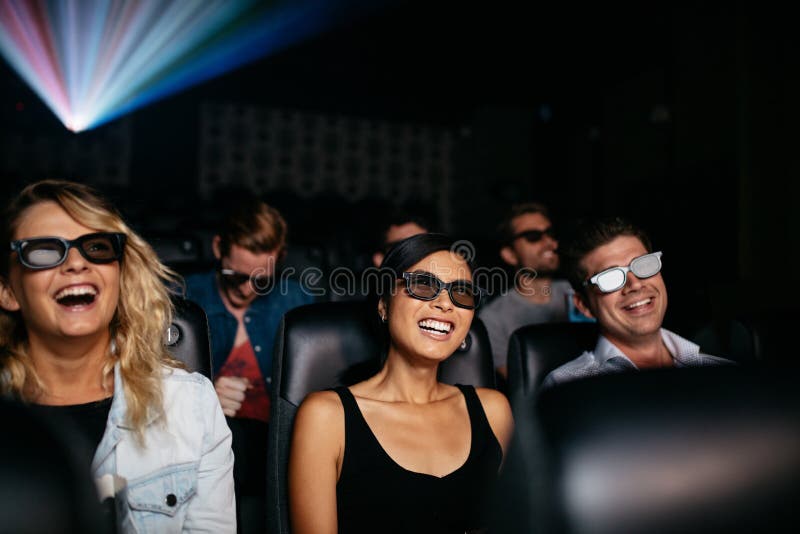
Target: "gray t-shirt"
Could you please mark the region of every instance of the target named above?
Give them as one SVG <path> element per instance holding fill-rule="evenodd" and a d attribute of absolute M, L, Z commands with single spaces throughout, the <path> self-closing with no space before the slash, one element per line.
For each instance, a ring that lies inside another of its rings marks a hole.
<path fill-rule="evenodd" d="M 495 367 L 504 367 L 507 363 L 508 344 L 511 335 L 515 330 L 527 325 L 554 322 L 569 322 L 569 309 L 567 301 L 569 295 L 573 292 L 569 283 L 564 280 L 553 280 L 550 286 L 551 298 L 549 302 L 541 304 L 533 303 L 514 290 L 495 298 L 479 311 L 478 316 L 483 322 L 487 329 L 491 345 Z"/>

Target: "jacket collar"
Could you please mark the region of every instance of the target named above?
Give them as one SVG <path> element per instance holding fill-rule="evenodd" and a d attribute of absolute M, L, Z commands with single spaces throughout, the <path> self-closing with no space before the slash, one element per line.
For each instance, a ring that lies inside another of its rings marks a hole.
<path fill-rule="evenodd" d="M 127 404 L 119 362 L 114 365 L 114 392 L 105 431 L 95 453 L 92 463 L 92 471 L 98 468 L 113 451 L 126 432 L 133 432 L 134 428 L 127 422 Z M 145 426 L 151 425 L 158 417 L 158 411 L 150 410 Z"/>

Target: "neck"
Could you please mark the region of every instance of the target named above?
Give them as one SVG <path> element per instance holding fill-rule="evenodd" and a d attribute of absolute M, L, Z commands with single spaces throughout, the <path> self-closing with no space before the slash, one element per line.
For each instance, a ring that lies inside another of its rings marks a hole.
<path fill-rule="evenodd" d="M 639 339 L 624 341 L 607 336 L 606 337 L 618 348 L 640 369 L 670 367 L 673 365 L 673 359 L 664 343 L 659 330 L 653 334 Z"/>
<path fill-rule="evenodd" d="M 231 304 L 225 292 L 218 286 L 218 292 L 223 303 L 226 309 L 241 323 L 243 320 L 244 315 L 248 307 L 236 307 Z"/>
<path fill-rule="evenodd" d="M 397 349 L 391 347 L 386 362 L 383 367 L 370 381 L 374 381 L 374 386 L 379 387 L 385 392 L 385 401 L 404 402 L 412 404 L 423 404 L 435 401 L 441 398 L 441 385 L 437 378 L 438 364 L 432 364 L 428 361 L 415 364 L 410 358 L 403 356 Z"/>
<path fill-rule="evenodd" d="M 517 278 L 516 291 L 527 300 L 537 303 L 546 303 L 551 301 L 551 294 L 552 278 L 548 276 L 546 277 L 535 277 L 521 276 Z"/>
<path fill-rule="evenodd" d="M 44 340 L 33 336 L 29 340 L 29 356 L 44 387 L 44 391 L 34 399 L 37 403 L 51 405 L 66 405 L 87 403 L 108 397 L 113 391 L 113 373 L 104 373 L 104 369 L 109 360 L 110 334 L 105 331 L 104 335 L 94 336 L 90 339 Z"/>

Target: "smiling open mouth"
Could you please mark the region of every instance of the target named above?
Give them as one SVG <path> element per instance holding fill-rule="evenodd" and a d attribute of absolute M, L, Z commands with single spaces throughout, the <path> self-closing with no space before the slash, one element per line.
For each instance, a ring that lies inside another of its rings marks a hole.
<path fill-rule="evenodd" d="M 82 286 L 78 287 L 68 287 L 60 291 L 55 295 L 55 299 L 60 305 L 68 307 L 86 306 L 93 303 L 97 294 L 97 290 L 90 286 Z"/>
<path fill-rule="evenodd" d="M 421 329 L 425 331 L 437 334 L 449 334 L 453 327 L 452 323 L 433 320 L 428 319 L 419 322 L 418 324 Z"/>
<path fill-rule="evenodd" d="M 633 303 L 624 307 L 624 309 L 629 310 L 633 310 L 640 307 L 650 304 L 652 302 L 652 298 L 646 298 Z"/>

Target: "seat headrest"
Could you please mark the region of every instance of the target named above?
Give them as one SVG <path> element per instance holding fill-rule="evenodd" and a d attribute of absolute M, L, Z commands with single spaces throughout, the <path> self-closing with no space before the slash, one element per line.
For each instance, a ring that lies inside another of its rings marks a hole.
<path fill-rule="evenodd" d="M 212 380 L 211 350 L 207 317 L 201 307 L 195 302 L 175 296 L 173 300 L 175 312 L 172 322 L 165 333 L 164 342 L 173 357 L 184 363 L 189 371 L 200 373 Z"/>
<path fill-rule="evenodd" d="M 380 357 L 382 347 L 378 332 L 370 329 L 371 317 L 367 314 L 372 310 L 362 302 L 347 301 L 318 303 L 296 308 L 286 313 L 283 324 L 282 349 L 284 354 L 292 356 L 283 359 L 283 377 L 278 394 L 298 406 L 308 393 L 340 385 L 348 385 L 358 380 L 362 369 L 368 374 L 371 369 L 377 369 L 375 360 Z"/>
<path fill-rule="evenodd" d="M 508 361 L 508 384 L 509 396 L 530 394 L 537 390 L 548 373 L 563 364 L 575 358 L 587 350 L 591 350 L 597 343 L 598 329 L 596 323 L 582 323 L 549 323 L 526 326 L 515 331 L 510 338 Z"/>

